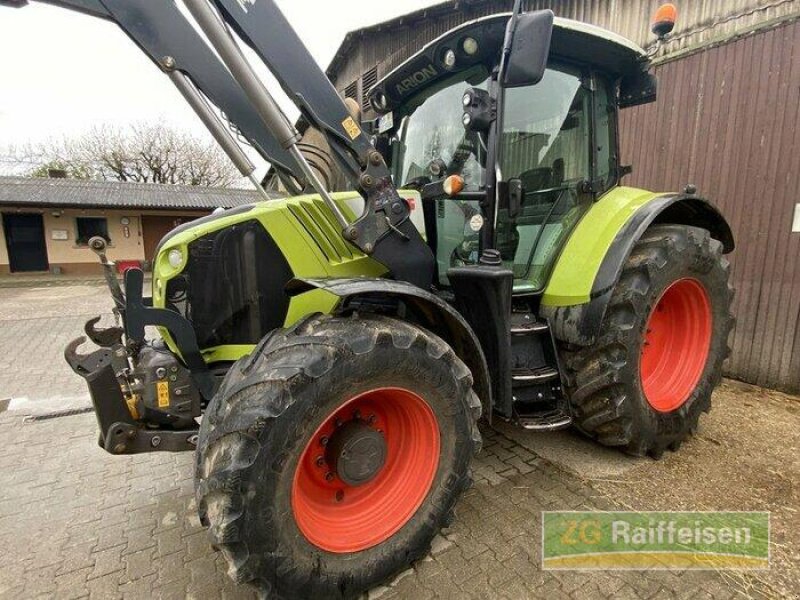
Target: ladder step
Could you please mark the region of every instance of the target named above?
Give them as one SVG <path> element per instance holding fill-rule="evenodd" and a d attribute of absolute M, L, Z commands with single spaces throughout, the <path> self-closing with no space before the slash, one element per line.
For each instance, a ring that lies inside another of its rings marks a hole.
<path fill-rule="evenodd" d="M 530 369 L 520 369 L 512 371 L 512 382 L 518 384 L 537 384 L 559 379 L 559 373 L 555 368 L 549 367 L 543 367 L 541 368 L 532 370 Z"/>
<path fill-rule="evenodd" d="M 517 424 L 527 430 L 537 431 L 541 432 L 548 431 L 555 431 L 569 427 L 572 423 L 572 417 L 566 412 L 560 408 L 553 408 L 533 413 L 517 413 L 516 408 L 514 412 L 514 417 Z"/>
<path fill-rule="evenodd" d="M 532 333 L 540 333 L 548 330 L 549 328 L 546 322 L 536 322 L 517 326 L 511 328 L 510 331 L 511 335 L 528 335 Z"/>

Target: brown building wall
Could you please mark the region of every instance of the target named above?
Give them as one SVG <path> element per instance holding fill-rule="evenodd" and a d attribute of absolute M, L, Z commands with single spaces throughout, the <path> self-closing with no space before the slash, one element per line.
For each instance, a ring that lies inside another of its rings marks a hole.
<path fill-rule="evenodd" d="M 632 163 L 634 171 L 626 183 L 658 190 L 681 190 L 688 182 L 697 185 L 699 193 L 717 204 L 730 221 L 738 246 L 731 258 L 736 296 L 734 307 L 737 323 L 732 339 L 733 353 L 727 367 L 729 375 L 746 381 L 792 392 L 800 392 L 800 232 L 792 232 L 795 207 L 800 201 L 798 174 L 800 170 L 800 22 L 795 22 L 658 66 L 659 94 L 657 103 L 622 111 L 623 164 Z"/>

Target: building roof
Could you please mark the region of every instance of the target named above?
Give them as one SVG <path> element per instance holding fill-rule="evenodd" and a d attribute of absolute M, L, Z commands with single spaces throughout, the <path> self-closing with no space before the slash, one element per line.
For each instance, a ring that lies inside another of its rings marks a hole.
<path fill-rule="evenodd" d="M 254 190 L 142 183 L 48 178 L 0 177 L 0 206 L 103 208 L 163 210 L 212 210 L 218 207 L 231 208 L 259 201 L 263 198 Z"/>

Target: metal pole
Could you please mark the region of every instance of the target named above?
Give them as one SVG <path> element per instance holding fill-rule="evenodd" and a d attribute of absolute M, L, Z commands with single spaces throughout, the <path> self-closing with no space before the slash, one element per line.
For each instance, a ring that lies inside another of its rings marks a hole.
<path fill-rule="evenodd" d="M 292 126 L 271 95 L 256 74 L 230 33 L 224 21 L 215 8 L 206 0 L 183 0 L 186 6 L 233 76 L 245 92 L 264 123 L 275 138 L 294 156 L 305 176 L 326 203 L 343 229 L 347 228 L 350 224 L 343 213 L 297 147 L 297 143 L 301 138 L 299 132 Z"/>
<path fill-rule="evenodd" d="M 243 176 L 248 178 L 254 185 L 264 200 L 273 199 L 267 193 L 254 176 L 255 166 L 249 159 L 234 138 L 228 129 L 210 107 L 208 103 L 188 77 L 178 69 L 173 57 L 163 57 L 162 63 L 173 83 L 233 163 Z"/>

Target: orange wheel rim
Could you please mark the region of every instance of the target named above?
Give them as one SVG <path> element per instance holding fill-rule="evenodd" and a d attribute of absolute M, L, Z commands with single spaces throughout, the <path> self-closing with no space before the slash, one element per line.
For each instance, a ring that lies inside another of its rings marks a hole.
<path fill-rule="evenodd" d="M 358 552 L 380 544 L 396 533 L 411 519 L 428 495 L 438 468 L 440 448 L 440 436 L 437 420 L 430 406 L 417 394 L 403 388 L 379 388 L 358 395 L 346 402 L 325 420 L 308 442 L 300 458 L 293 480 L 291 502 L 296 525 L 309 542 L 326 551 L 337 553 Z"/>
<path fill-rule="evenodd" d="M 670 412 L 682 406 L 688 400 L 701 378 L 709 356 L 712 333 L 712 316 L 710 299 L 703 285 L 695 279 L 685 278 L 675 282 L 666 289 L 653 310 L 647 323 L 640 363 L 641 386 L 648 402 L 658 412 Z"/>

